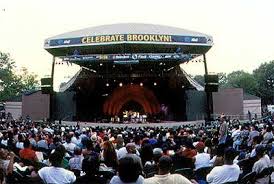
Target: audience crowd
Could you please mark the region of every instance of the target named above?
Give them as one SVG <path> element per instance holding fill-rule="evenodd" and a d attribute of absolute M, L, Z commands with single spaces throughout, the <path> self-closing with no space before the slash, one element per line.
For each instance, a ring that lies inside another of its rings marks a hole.
<path fill-rule="evenodd" d="M 42 123 L 27 121 L 2 120 L 0 127 L 0 183 L 48 183 L 65 184 L 69 183 L 84 184 L 144 184 L 186 184 L 197 183 L 201 184 L 246 183 L 266 184 L 271 183 L 271 175 L 273 171 L 273 166 L 271 159 L 274 152 L 273 141 L 273 122 L 271 118 L 259 121 L 241 122 L 237 120 L 230 120 L 223 115 L 215 121 L 201 125 L 187 125 L 173 128 L 157 127 L 143 127 L 133 128 L 129 126 L 124 128 L 104 127 L 90 127 L 68 126 L 58 123 Z"/>

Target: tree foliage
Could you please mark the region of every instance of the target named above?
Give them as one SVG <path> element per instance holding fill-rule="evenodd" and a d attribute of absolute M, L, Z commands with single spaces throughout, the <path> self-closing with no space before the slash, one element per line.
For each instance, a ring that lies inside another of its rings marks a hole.
<path fill-rule="evenodd" d="M 227 75 L 227 81 L 224 86 L 224 87 L 231 88 L 243 88 L 244 92 L 251 94 L 256 95 L 257 89 L 257 81 L 255 77 L 251 74 L 243 71 L 244 70 L 240 70 L 238 71 L 234 71 Z"/>
<path fill-rule="evenodd" d="M 9 99 L 20 94 L 24 91 L 30 90 L 33 89 L 38 86 L 37 75 L 30 74 L 26 68 L 22 68 L 20 73 L 16 72 L 15 73 L 16 65 L 15 67 L 15 62 L 11 59 L 10 55 L 7 53 L 0 52 L 0 101 L 4 101 Z"/>
<path fill-rule="evenodd" d="M 257 95 L 261 97 L 263 101 L 264 104 L 273 104 L 274 90 L 274 86 L 272 81 L 274 80 L 274 59 L 273 61 L 269 61 L 271 62 L 261 64 L 258 68 L 253 71 L 253 74 L 256 79 L 258 84 L 257 87 Z"/>

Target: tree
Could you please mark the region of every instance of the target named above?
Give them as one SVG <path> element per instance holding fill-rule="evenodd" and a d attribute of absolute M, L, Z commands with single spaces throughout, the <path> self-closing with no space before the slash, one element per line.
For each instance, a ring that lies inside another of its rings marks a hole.
<path fill-rule="evenodd" d="M 38 81 L 36 80 L 37 76 L 32 74 L 28 73 L 27 69 L 22 69 L 23 73 L 20 75 L 16 74 L 15 69 L 16 67 L 14 61 L 13 61 L 8 53 L 4 53 L 0 52 L 0 101 L 4 101 L 9 99 L 20 94 L 24 91 L 32 89 L 38 85 Z"/>
<path fill-rule="evenodd" d="M 218 73 L 219 83 L 219 87 L 222 88 L 227 84 L 227 77 L 226 73 Z"/>
<path fill-rule="evenodd" d="M 244 92 L 251 94 L 256 95 L 258 82 L 257 81 L 255 77 L 251 74 L 243 71 L 244 70 L 240 70 L 238 71 L 234 71 L 227 75 L 227 81 L 224 85 L 224 87 L 239 88 L 243 88 Z"/>
<path fill-rule="evenodd" d="M 257 85 L 257 95 L 262 98 L 262 100 L 263 104 L 267 105 L 268 104 L 273 104 L 274 94 L 274 88 L 272 82 L 273 79 L 274 81 L 274 60 L 267 63 L 264 63 L 259 66 L 259 68 L 255 69 L 253 72 L 254 77 L 258 82 L 259 85 Z"/>

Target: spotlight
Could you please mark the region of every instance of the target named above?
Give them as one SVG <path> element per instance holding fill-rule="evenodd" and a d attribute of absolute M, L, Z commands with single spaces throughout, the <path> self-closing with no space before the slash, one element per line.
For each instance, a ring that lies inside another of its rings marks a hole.
<path fill-rule="evenodd" d="M 119 83 L 119 86 L 122 87 L 124 85 L 121 83 Z"/>
<path fill-rule="evenodd" d="M 107 88 L 109 85 L 109 83 L 106 83 Z"/>
<path fill-rule="evenodd" d="M 141 81 L 140 86 L 143 86 L 143 83 Z"/>
<path fill-rule="evenodd" d="M 154 82 L 154 86 L 158 85 L 156 84 L 158 83 Z"/>

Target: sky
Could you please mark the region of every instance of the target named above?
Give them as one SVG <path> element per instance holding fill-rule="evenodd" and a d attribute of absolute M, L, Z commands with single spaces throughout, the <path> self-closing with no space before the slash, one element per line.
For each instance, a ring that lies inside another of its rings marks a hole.
<path fill-rule="evenodd" d="M 49 37 L 59 34 L 71 31 L 99 25 L 119 23 L 146 23 L 166 25 L 187 29 L 208 34 L 213 36 L 214 45 L 207 54 L 208 69 L 210 73 L 226 72 L 227 73 L 237 70 L 242 70 L 251 72 L 262 63 L 269 61 L 274 59 L 274 0 L 168 0 L 91 0 L 79 0 L 75 1 L 67 0 L 0 0 L 0 52 L 8 52 L 15 61 L 18 68 L 25 67 L 31 72 L 43 77 L 51 74 L 51 67 L 52 57 L 48 52 L 43 49 L 44 40 Z M 55 73 L 60 82 L 63 78 L 67 79 L 75 73 L 76 67 L 60 66 L 56 67 Z M 199 74 L 204 74 L 203 63 L 189 63 L 182 66 L 186 71 L 192 75 Z"/>

